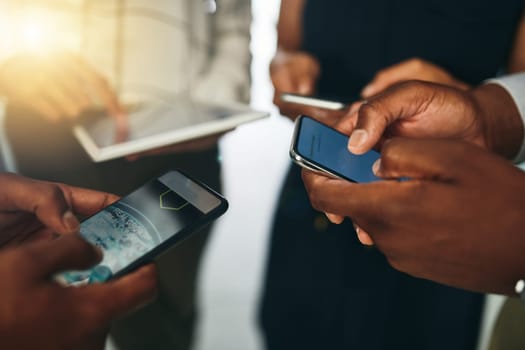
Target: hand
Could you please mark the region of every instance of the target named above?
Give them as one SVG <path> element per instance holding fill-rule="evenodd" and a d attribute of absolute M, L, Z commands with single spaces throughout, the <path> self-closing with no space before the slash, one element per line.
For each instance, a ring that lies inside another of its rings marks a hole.
<path fill-rule="evenodd" d="M 27 240 L 51 238 L 58 234 L 68 234 L 79 231 L 79 223 L 74 214 L 88 216 L 93 214 L 115 201 L 118 197 L 105 193 L 72 187 L 62 184 L 56 184 L 28 179 L 12 174 L 2 173 L 0 177 L 0 247 L 7 245 L 16 245 Z"/>
<path fill-rule="evenodd" d="M 405 82 L 397 85 L 364 103 L 341 121 L 338 128 L 346 134 L 351 134 L 348 147 L 351 152 L 361 154 L 368 151 L 386 138 L 398 136 L 414 138 L 451 138 L 462 139 L 486 148 L 486 142 L 484 137 L 482 121 L 479 117 L 480 113 L 474 99 L 465 92 L 444 86 L 420 82 Z"/>
<path fill-rule="evenodd" d="M 525 174 L 505 160 L 468 143 L 457 141 L 396 139 L 384 144 L 380 161 L 376 168 L 376 174 L 386 179 L 408 177 L 409 181 L 382 181 L 365 184 L 356 184 L 345 181 L 332 179 L 305 171 L 303 176 L 312 204 L 316 209 L 352 218 L 356 224 L 371 235 L 376 245 L 386 256 L 393 267 L 417 277 L 425 278 L 449 285 L 476 291 L 512 294 L 515 282 L 525 276 L 525 236 L 522 231 L 525 224 Z"/>
<path fill-rule="evenodd" d="M 380 148 L 383 141 L 391 137 L 462 139 L 510 158 L 516 154 L 521 144 L 523 129 L 520 116 L 512 97 L 502 88 L 496 85 L 484 85 L 468 92 L 440 85 L 421 82 L 406 82 L 397 85 L 372 98 L 353 113 L 349 113 L 338 125 L 338 129 L 350 136 L 348 147 L 351 152 L 362 155 L 373 147 Z"/>
<path fill-rule="evenodd" d="M 313 95 L 321 70 L 320 65 L 316 58 L 304 52 L 287 52 L 280 49 L 270 65 L 270 75 L 275 89 L 274 98 L 274 102 L 279 108 L 282 114 L 294 119 L 302 112 L 296 109 L 302 105 L 283 102 L 280 97 L 282 93 L 294 93 L 304 95 Z"/>
<path fill-rule="evenodd" d="M 154 298 L 157 284 L 155 268 L 150 265 L 120 279 L 102 284 L 79 287 L 64 287 L 53 281 L 52 276 L 61 271 L 87 269 L 101 260 L 101 252 L 74 233 L 51 241 L 41 241 L 29 243 L 23 246 L 5 250 L 0 253 L 0 278 L 2 282 L 0 289 L 0 349 L 104 349 L 105 338 L 111 321 L 145 304 Z"/>
<path fill-rule="evenodd" d="M 469 88 L 468 85 L 456 79 L 442 68 L 424 60 L 417 58 L 413 58 L 382 70 L 377 73 L 374 78 L 361 92 L 361 96 L 366 99 L 371 97 L 381 92 L 391 86 L 397 83 L 409 80 L 417 80 L 438 83 L 465 90 Z"/>
<path fill-rule="evenodd" d="M 8 98 L 10 104 L 24 107 L 37 113 L 49 121 L 56 122 L 65 119 L 74 119 L 87 109 L 101 103 L 106 109 L 109 115 L 114 118 L 118 130 L 117 139 L 122 141 L 127 135 L 127 122 L 126 115 L 118 100 L 116 94 L 105 79 L 81 58 L 75 55 L 65 53 L 46 56 L 31 55 L 27 54 L 15 56 L 6 61 L 0 68 L 0 93 Z"/>

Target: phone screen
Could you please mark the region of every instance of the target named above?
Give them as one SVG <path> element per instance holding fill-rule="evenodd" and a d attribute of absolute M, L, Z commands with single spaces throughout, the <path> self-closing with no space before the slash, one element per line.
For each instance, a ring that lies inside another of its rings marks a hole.
<path fill-rule="evenodd" d="M 89 282 L 99 282 L 119 273 L 171 238 L 180 234 L 183 229 L 201 220 L 222 203 L 220 199 L 199 185 L 178 172 L 171 172 L 159 178 L 149 182 L 134 192 L 82 222 L 80 229 L 80 233 L 86 240 L 102 249 L 104 253 L 103 260 L 94 268 L 84 271 L 71 271 L 58 276 L 59 280 L 67 284 L 77 284 Z"/>
<path fill-rule="evenodd" d="M 321 168 L 323 168 L 340 177 L 355 182 L 364 183 L 381 180 L 372 172 L 372 167 L 374 163 L 381 155 L 377 152 L 372 150 L 362 155 L 356 155 L 349 152 L 347 148 L 348 140 L 347 136 L 309 117 L 302 116 L 299 122 L 295 150 L 300 156 Z"/>

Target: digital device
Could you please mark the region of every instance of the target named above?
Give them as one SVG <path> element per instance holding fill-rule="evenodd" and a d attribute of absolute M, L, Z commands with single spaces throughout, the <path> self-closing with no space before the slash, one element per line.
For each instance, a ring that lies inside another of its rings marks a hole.
<path fill-rule="evenodd" d="M 375 161 L 380 158 L 380 154 L 376 151 L 372 150 L 362 155 L 356 155 L 349 152 L 347 148 L 349 137 L 330 127 L 310 117 L 305 116 L 301 116 L 296 120 L 294 134 L 290 150 L 290 157 L 299 165 L 313 171 L 318 172 L 337 178 L 345 179 L 354 182 L 364 183 L 381 180 L 381 179 L 373 174 L 372 167 Z"/>
<path fill-rule="evenodd" d="M 282 101 L 289 103 L 300 104 L 320 108 L 331 110 L 341 110 L 346 108 L 346 104 L 342 102 L 326 99 L 319 97 L 300 95 L 299 94 L 283 93 L 280 97 Z"/>
<path fill-rule="evenodd" d="M 135 191 L 82 222 L 80 228 L 80 234 L 84 239 L 103 250 L 103 260 L 92 269 L 83 271 L 68 271 L 55 276 L 57 281 L 66 285 L 75 285 L 98 282 L 121 276 L 149 262 L 162 253 L 226 212 L 228 205 L 226 199 L 203 184 L 178 171 L 171 171 L 147 183 Z"/>
<path fill-rule="evenodd" d="M 79 118 L 78 122 L 73 128 L 74 135 L 94 162 L 101 162 L 187 141 L 225 132 L 233 129 L 242 124 L 268 117 L 268 113 L 253 110 L 246 106 L 242 105 L 229 104 L 225 106 L 194 101 L 187 98 L 180 97 L 166 102 L 153 102 L 141 103 L 130 106 L 127 116 L 129 132 L 125 141 L 116 140 L 116 129 L 114 121 L 109 117 L 105 111 L 89 111 Z"/>

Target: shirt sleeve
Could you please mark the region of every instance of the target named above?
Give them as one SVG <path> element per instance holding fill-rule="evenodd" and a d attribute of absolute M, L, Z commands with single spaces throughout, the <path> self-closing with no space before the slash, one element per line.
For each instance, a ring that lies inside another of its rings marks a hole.
<path fill-rule="evenodd" d="M 514 102 L 518 108 L 522 120 L 522 124 L 524 128 L 524 138 L 518 154 L 513 161 L 516 163 L 520 163 L 525 161 L 525 73 L 519 73 L 517 74 L 508 75 L 500 78 L 492 79 L 487 81 L 486 83 L 491 84 L 496 84 L 504 88 L 510 95 L 513 98 Z"/>

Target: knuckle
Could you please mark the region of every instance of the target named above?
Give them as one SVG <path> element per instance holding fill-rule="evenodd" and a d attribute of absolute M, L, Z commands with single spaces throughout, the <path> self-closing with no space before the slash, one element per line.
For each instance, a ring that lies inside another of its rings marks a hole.
<path fill-rule="evenodd" d="M 387 70 L 379 70 L 375 75 L 373 80 L 376 81 L 382 81 L 386 79 L 387 79 L 389 74 Z"/>
<path fill-rule="evenodd" d="M 45 189 L 41 192 L 44 194 L 44 198 L 50 201 L 55 202 L 64 200 L 64 196 L 62 191 L 60 187 L 56 184 L 52 183 L 46 183 L 42 186 L 45 186 Z"/>
<path fill-rule="evenodd" d="M 370 101 L 362 104 L 359 109 L 359 118 L 366 118 L 371 117 L 375 115 L 379 112 L 379 106 L 378 108 L 379 103 L 376 101 Z"/>
<path fill-rule="evenodd" d="M 388 169 L 395 169 L 397 164 L 401 163 L 405 160 L 408 153 L 406 149 L 407 141 L 402 139 L 396 138 L 386 140 L 382 146 L 381 151 L 381 169 L 385 170 Z"/>
<path fill-rule="evenodd" d="M 425 63 L 424 60 L 418 57 L 414 57 L 416 58 L 412 58 L 409 62 L 416 70 L 423 68 Z"/>
<path fill-rule="evenodd" d="M 420 92 L 428 87 L 428 83 L 418 80 L 409 80 L 401 82 L 398 86 L 397 86 L 400 91 L 405 90 L 412 90 L 415 92 Z"/>

